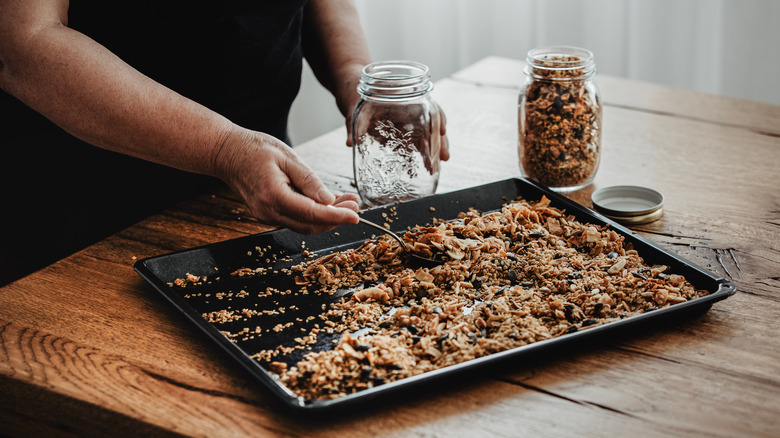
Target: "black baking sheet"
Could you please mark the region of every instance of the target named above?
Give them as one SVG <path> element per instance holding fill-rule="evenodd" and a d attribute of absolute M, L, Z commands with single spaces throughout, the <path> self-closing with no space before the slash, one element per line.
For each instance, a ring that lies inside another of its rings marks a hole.
<path fill-rule="evenodd" d="M 350 405 L 443 376 L 489 364 L 500 360 L 538 353 L 542 349 L 591 336 L 622 330 L 630 325 L 655 321 L 667 316 L 693 310 L 707 310 L 712 303 L 726 298 L 737 291 L 733 284 L 687 261 L 591 210 L 528 180 L 517 178 L 364 211 L 363 217 L 381 224 L 392 218 L 391 229 L 401 232 L 412 226 L 430 223 L 434 218 L 451 219 L 471 207 L 485 212 L 499 209 L 503 204 L 520 196 L 530 201 L 540 200 L 543 195 L 551 199 L 551 206 L 564 209 L 582 222 L 608 224 L 630 242 L 649 265 L 662 264 L 670 267 L 669 272 L 683 275 L 698 289 L 707 290 L 710 294 L 704 297 L 581 331 L 516 348 L 402 380 L 381 385 L 347 396 L 330 400 L 310 400 L 299 397 L 275 379 L 266 364 L 251 358 L 259 350 L 296 346 L 295 338 L 306 335 L 318 320 L 308 316 L 317 316 L 327 304 L 341 298 L 337 295 L 299 294 L 293 278 L 281 270 L 320 256 L 354 247 L 375 236 L 375 230 L 363 225 L 344 226 L 325 233 L 306 236 L 284 229 L 248 236 L 192 249 L 140 260 L 135 265 L 136 271 L 179 311 L 189 318 L 208 340 L 215 343 L 290 406 L 311 411 Z M 268 310 L 243 321 L 210 324 L 202 315 L 229 307 L 236 309 Z M 173 288 L 168 284 L 188 273 L 209 278 L 201 284 Z M 332 348 L 332 340 L 341 334 L 326 335 L 321 331 L 313 351 Z M 264 269 L 265 274 L 240 277 L 228 275 L 241 268 Z M 293 364 L 310 350 L 294 350 L 290 355 L 275 359 Z M 264 297 L 257 296 L 269 287 L 280 291 Z M 244 330 L 245 334 L 232 340 L 222 332 L 238 333 Z M 286 326 L 278 333 L 272 328 Z"/>

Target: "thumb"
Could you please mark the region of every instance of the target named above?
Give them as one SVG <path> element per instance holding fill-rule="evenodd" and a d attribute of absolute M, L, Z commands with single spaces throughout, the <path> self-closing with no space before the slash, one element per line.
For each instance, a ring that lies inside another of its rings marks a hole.
<path fill-rule="evenodd" d="M 304 195 L 321 204 L 328 205 L 332 205 L 336 199 L 335 195 L 325 186 L 315 172 L 295 157 L 295 158 L 288 160 L 285 172 L 290 179 L 292 186 L 298 190 Z"/>

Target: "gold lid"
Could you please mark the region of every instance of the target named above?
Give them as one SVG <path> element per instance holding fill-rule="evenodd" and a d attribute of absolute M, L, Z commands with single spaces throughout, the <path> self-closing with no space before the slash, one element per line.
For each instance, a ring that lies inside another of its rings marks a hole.
<path fill-rule="evenodd" d="M 612 186 L 599 189 L 592 193 L 591 198 L 594 208 L 604 215 L 618 222 L 629 225 L 635 225 L 649 223 L 659 219 L 663 216 L 664 196 L 658 191 L 644 187 L 634 186 Z"/>

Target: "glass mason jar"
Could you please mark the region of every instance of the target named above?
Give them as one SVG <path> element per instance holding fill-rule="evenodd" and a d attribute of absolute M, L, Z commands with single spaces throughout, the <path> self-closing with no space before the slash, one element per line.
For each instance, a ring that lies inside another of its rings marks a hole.
<path fill-rule="evenodd" d="M 429 95 L 433 88 L 428 67 L 420 63 L 409 61 L 383 61 L 367 65 L 363 69 L 358 89 L 361 99 L 354 112 L 352 121 L 353 162 L 355 183 L 362 202 L 365 206 L 370 207 L 411 199 L 433 194 L 437 187 L 440 170 L 440 152 L 441 144 L 439 107 Z"/>
<path fill-rule="evenodd" d="M 534 49 L 527 53 L 526 81 L 519 94 L 519 133 L 518 152 L 520 167 L 524 175 L 556 191 L 567 192 L 580 189 L 591 183 L 599 166 L 601 147 L 601 126 L 602 114 L 599 93 L 592 79 L 596 71 L 593 54 L 585 49 L 567 46 L 554 46 Z"/>

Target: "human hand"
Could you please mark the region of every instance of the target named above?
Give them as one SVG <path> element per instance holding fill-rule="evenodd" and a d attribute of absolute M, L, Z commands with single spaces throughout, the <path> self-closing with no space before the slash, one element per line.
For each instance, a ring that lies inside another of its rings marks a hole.
<path fill-rule="evenodd" d="M 303 234 L 311 234 L 326 231 L 338 225 L 358 223 L 358 197 L 354 194 L 335 196 L 328 190 L 314 172 L 297 157 L 292 149 L 274 137 L 257 132 L 244 130 L 230 133 L 214 161 L 215 173 L 242 197 L 254 216 L 264 224 L 282 226 Z"/>
<path fill-rule="evenodd" d="M 438 104 L 436 105 L 439 106 L 439 111 L 438 111 L 440 119 L 440 128 L 441 142 L 440 159 L 443 161 L 448 161 L 450 157 L 448 139 L 446 135 L 446 116 L 444 112 Z"/>

